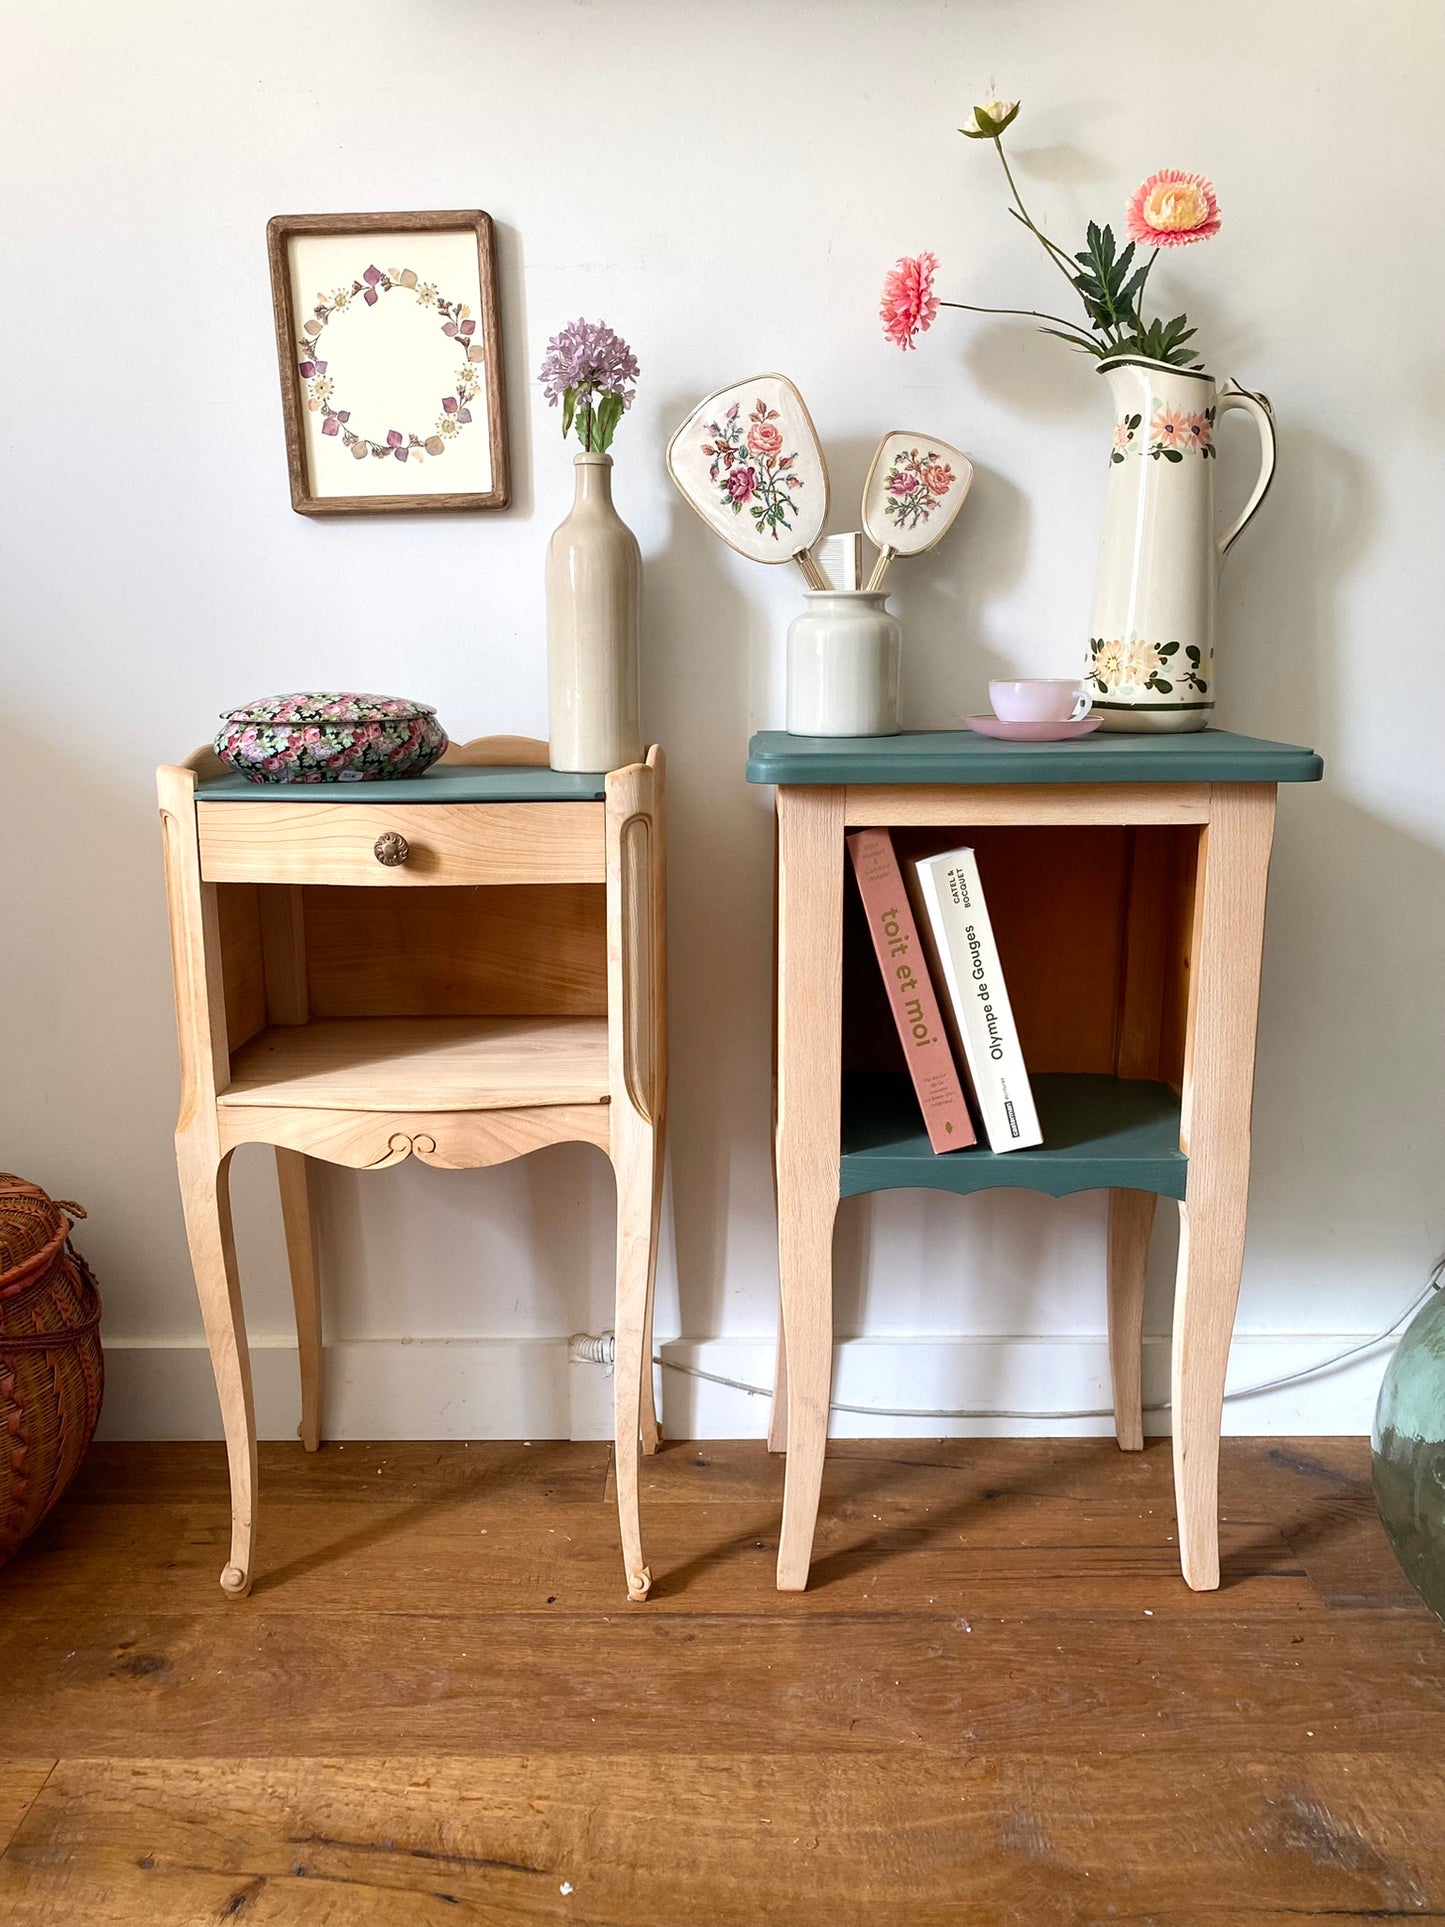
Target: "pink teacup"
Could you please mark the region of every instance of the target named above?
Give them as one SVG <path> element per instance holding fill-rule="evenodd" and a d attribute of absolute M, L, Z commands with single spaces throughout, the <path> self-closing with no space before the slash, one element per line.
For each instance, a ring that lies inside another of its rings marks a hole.
<path fill-rule="evenodd" d="M 1092 709 L 1092 697 L 1077 681 L 1065 679 L 992 680 L 988 686 L 994 713 L 1000 720 L 1012 722 L 1065 722 L 1082 720 Z"/>

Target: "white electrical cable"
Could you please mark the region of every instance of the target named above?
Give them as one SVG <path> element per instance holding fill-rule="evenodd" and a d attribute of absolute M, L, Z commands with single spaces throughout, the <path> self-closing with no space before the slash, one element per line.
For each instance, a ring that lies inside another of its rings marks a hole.
<path fill-rule="evenodd" d="M 830 1401 L 829 1410 L 859 1416 L 923 1420 L 939 1419 L 1081 1420 L 1113 1418 L 1113 1407 L 1070 1410 L 991 1408 L 893 1408 Z M 1226 1403 L 1249 1398 L 1320 1374 L 1385 1342 L 1398 1331 L 1434 1291 L 1441 1289 L 1445 1265 L 1443 1258 L 1433 1269 L 1423 1290 L 1390 1325 L 1374 1336 L 1291 1373 L 1225 1393 Z M 770 1400 L 772 1390 L 655 1355 L 652 1362 L 672 1371 Z M 1151 1414 L 1169 1410 L 1168 1401 L 1142 1408 Z"/>

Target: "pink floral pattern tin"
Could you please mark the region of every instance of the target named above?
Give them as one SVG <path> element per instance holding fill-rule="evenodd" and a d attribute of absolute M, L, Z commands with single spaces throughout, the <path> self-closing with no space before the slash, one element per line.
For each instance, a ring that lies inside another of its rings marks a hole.
<path fill-rule="evenodd" d="M 425 771 L 446 749 L 449 742 L 432 706 L 398 698 L 358 693 L 305 692 L 259 699 L 226 714 L 214 748 L 223 762 L 254 783 L 344 783 L 413 777 Z"/>

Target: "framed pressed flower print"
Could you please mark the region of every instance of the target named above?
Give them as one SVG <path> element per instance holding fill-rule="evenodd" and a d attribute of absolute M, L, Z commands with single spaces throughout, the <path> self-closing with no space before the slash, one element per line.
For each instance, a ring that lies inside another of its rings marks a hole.
<path fill-rule="evenodd" d="M 510 499 L 501 346 L 492 222 L 484 211 L 278 216 L 268 223 L 268 242 L 292 507 L 312 515 L 506 508 Z"/>

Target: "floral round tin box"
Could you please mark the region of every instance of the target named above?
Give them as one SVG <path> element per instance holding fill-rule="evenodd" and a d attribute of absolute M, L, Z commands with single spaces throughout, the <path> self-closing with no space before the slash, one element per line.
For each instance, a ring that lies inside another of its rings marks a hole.
<path fill-rule="evenodd" d="M 448 747 L 448 738 L 431 706 L 404 699 L 357 693 L 304 692 L 260 699 L 226 713 L 214 747 L 221 761 L 255 783 L 318 783 L 372 781 L 415 776 L 426 770 Z"/>

